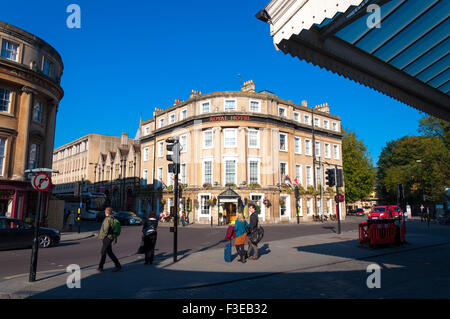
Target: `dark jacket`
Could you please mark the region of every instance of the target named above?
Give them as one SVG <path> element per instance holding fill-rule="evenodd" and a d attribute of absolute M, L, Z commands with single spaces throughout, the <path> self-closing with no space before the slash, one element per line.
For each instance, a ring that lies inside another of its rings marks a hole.
<path fill-rule="evenodd" d="M 255 212 L 250 215 L 250 232 L 254 232 L 258 227 L 258 214 Z"/>
<path fill-rule="evenodd" d="M 158 220 L 154 218 L 146 218 L 144 223 L 143 226 L 143 233 L 148 227 L 152 226 L 153 227 L 155 231 L 154 233 L 156 234 L 157 229 L 158 225 Z"/>

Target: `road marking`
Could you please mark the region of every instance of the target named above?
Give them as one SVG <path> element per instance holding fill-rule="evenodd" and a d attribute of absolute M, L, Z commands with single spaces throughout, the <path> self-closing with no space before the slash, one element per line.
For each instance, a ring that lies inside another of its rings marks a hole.
<path fill-rule="evenodd" d="M 19 274 L 11 276 L 5 277 L 2 279 L 8 280 L 17 278 L 25 276 L 29 276 L 29 273 L 24 273 L 26 274 Z M 50 270 L 46 271 L 42 271 L 35 273 L 38 274 L 44 274 L 48 273 L 57 272 L 66 271 L 66 268 L 64 268 L 62 269 Z"/>

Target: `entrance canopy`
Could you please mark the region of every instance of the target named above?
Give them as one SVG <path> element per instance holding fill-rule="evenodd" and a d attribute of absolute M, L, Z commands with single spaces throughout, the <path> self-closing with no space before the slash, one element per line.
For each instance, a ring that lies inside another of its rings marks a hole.
<path fill-rule="evenodd" d="M 232 203 L 238 203 L 240 199 L 240 195 L 236 193 L 233 189 L 229 188 L 226 190 L 218 195 L 218 202 L 221 203 L 231 202 Z"/>
<path fill-rule="evenodd" d="M 299 58 L 372 88 L 424 112 L 446 120 L 450 120 L 450 69 L 450 41 L 449 37 L 450 23 L 449 17 L 450 9 L 450 0 L 423 0 L 419 1 L 393 0 L 272 0 L 265 9 L 261 10 L 255 17 L 270 24 L 270 29 L 276 48 Z"/>

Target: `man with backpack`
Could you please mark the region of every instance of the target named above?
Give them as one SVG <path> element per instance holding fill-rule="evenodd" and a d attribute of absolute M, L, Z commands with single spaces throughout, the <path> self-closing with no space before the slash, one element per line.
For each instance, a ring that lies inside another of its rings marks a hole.
<path fill-rule="evenodd" d="M 250 214 L 250 232 L 248 238 L 248 243 L 247 256 L 249 260 L 257 260 L 258 258 L 257 236 L 258 228 L 258 215 L 256 211 L 256 206 L 253 202 L 248 205 L 248 209 Z M 249 258 L 251 250 L 254 250 L 254 254 L 251 258 L 250 256 Z"/>
<path fill-rule="evenodd" d="M 102 272 L 106 259 L 106 255 L 108 255 L 115 265 L 115 268 L 111 271 L 116 272 L 120 271 L 122 267 L 117 258 L 114 254 L 112 250 L 112 244 L 115 239 L 117 242 L 117 238 L 120 234 L 120 222 L 116 219 L 111 216 L 112 208 L 108 206 L 105 210 L 105 218 L 102 224 L 99 234 L 99 239 L 101 239 L 103 243 L 101 254 L 101 259 L 97 271 Z"/>

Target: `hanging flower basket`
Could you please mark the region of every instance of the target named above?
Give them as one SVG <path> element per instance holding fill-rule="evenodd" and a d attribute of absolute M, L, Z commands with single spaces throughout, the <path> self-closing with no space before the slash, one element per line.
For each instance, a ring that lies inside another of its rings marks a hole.
<path fill-rule="evenodd" d="M 263 203 L 267 209 L 268 208 L 271 207 L 271 203 L 269 199 L 264 199 Z"/>
<path fill-rule="evenodd" d="M 284 206 L 286 203 L 284 199 L 280 199 L 279 202 L 280 206 Z"/>

